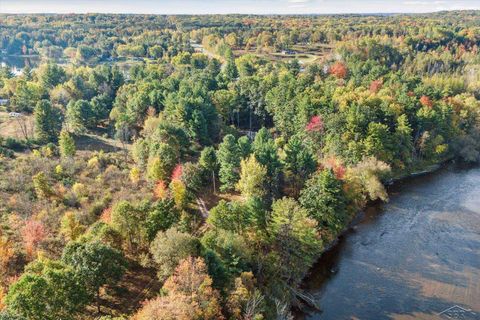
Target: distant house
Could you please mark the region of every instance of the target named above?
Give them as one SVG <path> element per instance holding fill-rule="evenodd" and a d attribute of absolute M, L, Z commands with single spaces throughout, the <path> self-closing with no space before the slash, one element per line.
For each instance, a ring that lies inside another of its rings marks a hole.
<path fill-rule="evenodd" d="M 22 116 L 20 113 L 16 112 L 10 112 L 9 115 L 10 118 L 18 118 Z"/>
<path fill-rule="evenodd" d="M 4 106 L 8 104 L 9 100 L 10 99 L 0 99 L 0 106 Z"/>

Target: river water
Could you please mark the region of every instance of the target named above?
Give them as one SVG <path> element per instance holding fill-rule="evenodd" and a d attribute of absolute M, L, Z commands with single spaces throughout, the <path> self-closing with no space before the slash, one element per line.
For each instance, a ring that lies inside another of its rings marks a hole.
<path fill-rule="evenodd" d="M 16 75 L 22 74 L 21 73 L 22 69 L 28 66 L 31 68 L 37 67 L 40 62 L 40 58 L 37 56 L 11 56 L 1 55 L 0 53 L 0 64 L 2 67 L 6 66 L 10 68 L 11 72 L 12 72 Z"/>
<path fill-rule="evenodd" d="M 365 211 L 357 224 L 340 239 L 339 243 L 323 256 L 314 268 L 305 283 L 305 288 L 316 297 L 322 311 L 309 313 L 304 318 L 309 320 L 328 319 L 480 319 L 480 168 L 466 169 L 447 167 L 438 172 L 396 184 L 390 189 L 390 203 L 373 206 Z"/>

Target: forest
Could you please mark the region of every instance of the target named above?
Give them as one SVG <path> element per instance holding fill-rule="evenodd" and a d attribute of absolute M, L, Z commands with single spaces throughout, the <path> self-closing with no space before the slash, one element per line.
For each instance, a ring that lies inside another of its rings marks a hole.
<path fill-rule="evenodd" d="M 78 319 L 131 320 L 245 320 L 294 319 L 294 311 L 317 305 L 301 286 L 311 267 L 368 203 L 389 200 L 385 185 L 392 180 L 450 161 L 477 163 L 480 157 L 480 11 L 460 11 L 425 14 L 292 16 L 221 15 L 185 16 L 89 14 L 49 15 L 0 15 L 0 55 L 38 58 L 39 63 L 26 66 L 16 75 L 7 64 L 0 68 L 0 198 L 0 320 L 73 320 Z"/>

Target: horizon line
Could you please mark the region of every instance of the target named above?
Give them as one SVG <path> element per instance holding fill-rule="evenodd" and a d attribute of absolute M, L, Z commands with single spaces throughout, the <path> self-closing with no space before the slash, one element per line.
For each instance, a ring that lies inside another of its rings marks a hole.
<path fill-rule="evenodd" d="M 224 16 L 231 15 L 237 15 L 241 16 L 243 15 L 266 16 L 272 15 L 285 16 L 312 16 L 345 15 L 403 15 L 401 14 L 410 15 L 417 15 L 437 13 L 448 12 L 466 12 L 470 11 L 475 12 L 480 12 L 480 9 L 454 9 L 450 10 L 446 9 L 438 10 L 420 12 L 409 11 L 389 12 L 340 12 L 318 13 L 274 13 L 276 12 L 268 13 L 238 13 L 233 12 L 229 13 L 151 13 L 129 12 L 104 12 L 100 11 L 96 12 L 26 12 L 0 12 L 0 15 L 90 15 L 94 14 L 117 15 L 140 15 L 163 16 L 170 16 L 174 15 L 185 16 L 199 16 L 220 15 Z"/>

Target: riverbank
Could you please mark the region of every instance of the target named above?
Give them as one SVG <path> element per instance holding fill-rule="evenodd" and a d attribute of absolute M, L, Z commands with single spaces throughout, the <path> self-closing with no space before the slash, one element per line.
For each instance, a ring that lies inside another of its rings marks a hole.
<path fill-rule="evenodd" d="M 444 162 L 422 166 L 411 172 L 402 172 L 395 174 L 384 182 L 384 185 L 387 189 L 394 186 L 395 184 L 407 181 L 407 180 L 419 177 L 433 173 L 447 166 L 452 162 L 452 158 L 448 158 Z M 325 246 L 312 268 L 304 278 L 302 282 L 308 279 L 315 265 L 317 265 L 324 255 L 337 245 L 341 237 L 351 230 L 360 222 L 363 217 L 363 213 L 370 207 L 374 206 L 382 202 L 381 200 L 376 200 L 374 201 L 370 201 L 360 210 L 354 215 L 348 225 L 338 233 L 332 241 Z M 307 306 L 307 308 L 321 310 L 321 306 L 314 302 L 313 298 L 306 294 L 302 299 Z M 304 310 L 300 309 L 294 311 L 296 315 L 303 314 Z M 334 273 L 335 269 L 330 271 Z"/>
<path fill-rule="evenodd" d="M 437 319 L 440 312 L 456 304 L 466 309 L 480 308 L 474 301 L 475 292 L 479 292 L 480 267 L 470 262 L 479 261 L 480 253 L 476 244 L 480 243 L 480 204 L 476 196 L 480 174 L 478 167 L 466 169 L 446 163 L 412 174 L 389 187 L 392 198 L 391 203 L 370 203 L 326 249 L 305 279 L 302 288 L 320 305 L 322 312 L 308 309 L 310 315 L 297 313 L 297 319 L 343 319 L 358 318 L 362 319 L 397 318 L 384 314 L 388 309 L 394 314 L 410 314 L 409 318 L 402 316 L 397 319 Z"/>

